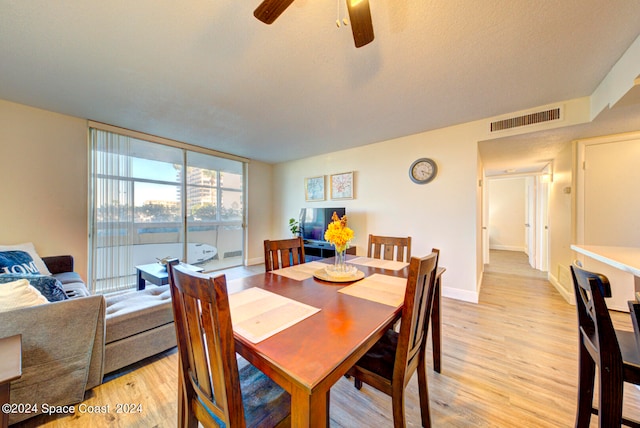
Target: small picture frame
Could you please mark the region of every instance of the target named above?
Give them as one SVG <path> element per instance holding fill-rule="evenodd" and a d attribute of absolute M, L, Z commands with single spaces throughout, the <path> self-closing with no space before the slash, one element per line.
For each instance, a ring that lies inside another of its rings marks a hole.
<path fill-rule="evenodd" d="M 330 176 L 330 189 L 331 199 L 335 200 L 344 199 L 353 199 L 354 195 L 353 190 L 353 172 L 346 172 L 344 173 L 334 174 Z"/>
<path fill-rule="evenodd" d="M 321 201 L 325 200 L 325 176 L 323 175 L 321 176 L 311 177 L 305 178 L 305 200 L 310 202 L 317 201 Z"/>

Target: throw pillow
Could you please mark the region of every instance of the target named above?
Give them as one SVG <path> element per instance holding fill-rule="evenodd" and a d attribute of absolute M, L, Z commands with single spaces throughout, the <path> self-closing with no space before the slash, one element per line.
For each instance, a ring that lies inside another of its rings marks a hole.
<path fill-rule="evenodd" d="M 37 253 L 33 244 L 34 243 L 29 242 L 21 244 L 13 245 L 0 245 L 0 251 L 25 251 L 31 256 L 34 261 L 36 266 L 41 274 L 46 275 L 51 275 L 51 272 L 49 271 L 41 257 Z"/>
<path fill-rule="evenodd" d="M 32 257 L 26 251 L 5 251 L 0 253 L 0 273 L 25 274 L 39 274 L 39 272 Z"/>
<path fill-rule="evenodd" d="M 25 279 L 22 279 L 4 284 L 0 288 L 0 312 L 43 304 L 48 302 L 46 298 Z"/>
<path fill-rule="evenodd" d="M 23 279 L 27 280 L 30 285 L 36 288 L 49 302 L 53 302 L 68 299 L 64 291 L 62 284 L 54 277 L 44 275 L 24 274 L 0 274 L 0 289 L 4 287 L 4 284 Z"/>

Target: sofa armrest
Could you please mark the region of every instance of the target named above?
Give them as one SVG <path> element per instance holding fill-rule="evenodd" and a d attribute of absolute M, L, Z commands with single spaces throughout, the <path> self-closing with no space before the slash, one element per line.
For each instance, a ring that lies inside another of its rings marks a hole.
<path fill-rule="evenodd" d="M 73 256 L 69 255 L 63 255 L 59 256 L 54 256 L 42 257 L 43 261 L 51 273 L 55 274 L 74 271 L 74 261 Z"/>
<path fill-rule="evenodd" d="M 85 390 L 101 383 L 104 371 L 105 301 L 103 296 L 91 296 L 0 312 L 0 338 L 22 333 L 22 377 L 11 384 L 11 403 L 47 403 L 51 405 L 69 405 L 84 401 Z M 9 417 L 12 424 L 37 414 L 15 414 Z"/>

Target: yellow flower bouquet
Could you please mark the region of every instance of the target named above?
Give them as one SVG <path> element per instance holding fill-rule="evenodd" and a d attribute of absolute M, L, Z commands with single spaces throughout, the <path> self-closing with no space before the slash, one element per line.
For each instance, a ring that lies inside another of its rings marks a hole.
<path fill-rule="evenodd" d="M 335 211 L 332 217 L 332 222 L 328 224 L 328 227 L 324 235 L 325 240 L 332 244 L 335 248 L 336 252 L 335 257 L 335 265 L 326 269 L 330 276 L 347 277 L 353 275 L 357 270 L 353 265 L 347 266 L 345 262 L 345 252 L 354 236 L 354 231 L 347 226 L 347 219 L 346 215 L 340 219 Z"/>
<path fill-rule="evenodd" d="M 336 252 L 344 252 L 349 246 L 350 241 L 354 238 L 354 231 L 347 226 L 347 216 L 345 215 L 340 219 L 335 211 L 332 216 L 332 220 L 324 234 L 324 239 L 336 247 Z"/>

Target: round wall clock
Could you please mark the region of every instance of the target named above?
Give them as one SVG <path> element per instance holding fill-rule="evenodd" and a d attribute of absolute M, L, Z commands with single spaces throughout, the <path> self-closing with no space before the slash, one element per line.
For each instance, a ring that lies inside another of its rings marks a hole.
<path fill-rule="evenodd" d="M 421 158 L 414 161 L 411 165 L 409 169 L 409 175 L 412 181 L 418 184 L 425 184 L 430 182 L 436 177 L 437 173 L 437 166 L 435 162 L 431 159 L 427 158 Z"/>

